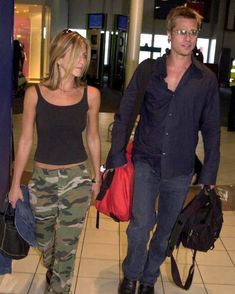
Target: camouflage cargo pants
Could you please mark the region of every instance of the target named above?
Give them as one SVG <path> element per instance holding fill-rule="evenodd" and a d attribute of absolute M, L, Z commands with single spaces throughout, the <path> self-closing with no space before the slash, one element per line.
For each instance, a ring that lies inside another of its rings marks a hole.
<path fill-rule="evenodd" d="M 38 243 L 39 249 L 43 254 L 43 262 L 46 268 L 53 271 L 50 285 L 45 293 L 52 293 L 61 294 L 69 293 L 70 289 L 75 260 L 76 251 L 78 242 L 82 229 L 87 210 L 90 203 L 91 195 L 91 181 L 86 166 L 82 164 L 71 168 L 52 170 L 42 169 L 36 167 L 33 172 L 32 178 L 29 183 L 30 199 L 30 204 L 35 216 L 36 224 L 36 236 Z"/>

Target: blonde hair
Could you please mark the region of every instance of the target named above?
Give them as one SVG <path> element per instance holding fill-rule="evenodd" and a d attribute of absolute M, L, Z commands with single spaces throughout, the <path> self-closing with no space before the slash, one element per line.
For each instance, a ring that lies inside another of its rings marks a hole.
<path fill-rule="evenodd" d="M 198 12 L 191 8 L 186 6 L 178 6 L 174 8 L 169 12 L 169 13 L 166 20 L 167 26 L 167 31 L 170 32 L 175 26 L 175 20 L 179 17 L 187 18 L 191 19 L 195 19 L 197 23 L 197 29 L 200 30 L 203 18 Z"/>
<path fill-rule="evenodd" d="M 87 71 L 90 63 L 91 49 L 90 43 L 87 39 L 83 37 L 77 32 L 68 30 L 64 30 L 58 34 L 52 41 L 50 45 L 49 54 L 49 73 L 48 77 L 44 80 L 43 84 L 50 89 L 53 90 L 57 89 L 59 87 L 60 79 L 61 79 L 59 69 L 58 60 L 63 57 L 66 53 L 69 48 L 70 50 L 70 60 L 65 74 L 65 78 L 69 76 L 72 72 L 74 63 L 76 59 L 81 51 L 82 44 L 85 44 L 87 52 L 87 63 L 82 77 L 75 77 L 75 82 L 78 87 L 84 84 L 84 78 Z"/>

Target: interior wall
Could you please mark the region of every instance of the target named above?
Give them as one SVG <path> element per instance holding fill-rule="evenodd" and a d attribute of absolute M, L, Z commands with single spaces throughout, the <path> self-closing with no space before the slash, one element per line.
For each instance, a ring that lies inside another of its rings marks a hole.
<path fill-rule="evenodd" d="M 73 28 L 82 29 L 86 29 L 86 17 L 87 13 L 103 12 L 108 14 L 107 29 L 112 30 L 112 20 L 114 14 L 120 14 L 129 15 L 130 0 L 121 0 L 117 1 L 109 0 L 21 0 L 17 0 L 14 2 L 25 3 L 35 3 L 46 4 L 51 6 L 52 17 L 51 36 L 68 26 Z M 211 10 L 210 23 L 203 23 L 203 28 L 200 34 L 201 38 L 217 38 L 217 43 L 216 62 L 222 47 L 226 47 L 231 48 L 232 56 L 235 57 L 235 31 L 224 31 L 224 22 L 226 11 L 226 2 L 228 1 L 211 0 L 212 4 Z M 153 20 L 154 0 L 144 0 L 144 20 L 142 26 L 142 33 L 166 34 L 165 21 L 163 20 Z"/>

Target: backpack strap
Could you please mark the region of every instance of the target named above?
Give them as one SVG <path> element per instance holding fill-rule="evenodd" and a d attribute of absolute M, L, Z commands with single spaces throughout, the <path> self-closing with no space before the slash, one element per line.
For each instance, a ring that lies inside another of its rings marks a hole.
<path fill-rule="evenodd" d="M 174 257 L 172 253 L 171 255 L 171 269 L 172 277 L 176 285 L 185 290 L 188 290 L 190 287 L 191 286 L 194 274 L 195 266 L 196 252 L 198 251 L 194 250 L 192 258 L 192 263 L 189 270 L 187 278 L 185 282 L 185 284 L 183 284 L 179 273 L 178 267 L 177 265 Z"/>
<path fill-rule="evenodd" d="M 151 76 L 154 69 L 154 65 L 156 61 L 157 60 L 149 58 L 144 61 L 143 66 L 142 74 L 141 79 L 141 87 L 137 96 L 136 102 L 136 106 L 130 123 L 129 129 L 129 133 L 128 140 L 130 137 L 135 124 L 136 120 L 141 108 L 141 106 L 144 100 L 145 91 L 146 91 Z"/>
<path fill-rule="evenodd" d="M 156 60 L 149 58 L 145 61 L 144 67 L 145 69 L 141 78 L 141 87 L 139 90 L 139 92 L 136 101 L 136 105 L 130 124 L 128 132 L 128 141 L 130 137 L 133 129 L 142 104 L 144 99 L 144 95 L 148 84 L 152 73 L 154 68 L 154 63 L 155 65 Z M 98 230 L 99 226 L 99 212 L 97 209 L 96 222 L 96 227 Z"/>

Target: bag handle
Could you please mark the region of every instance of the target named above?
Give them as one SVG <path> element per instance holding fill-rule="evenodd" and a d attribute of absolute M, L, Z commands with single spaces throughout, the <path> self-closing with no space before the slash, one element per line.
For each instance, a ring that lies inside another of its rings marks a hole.
<path fill-rule="evenodd" d="M 192 263 L 189 270 L 188 275 L 184 284 L 183 285 L 182 280 L 179 273 L 179 270 L 174 257 L 172 253 L 171 255 L 171 269 L 172 277 L 176 285 L 185 290 L 188 290 L 190 287 L 191 286 L 194 274 L 195 266 L 196 252 L 198 251 L 194 250 L 192 258 Z"/>

